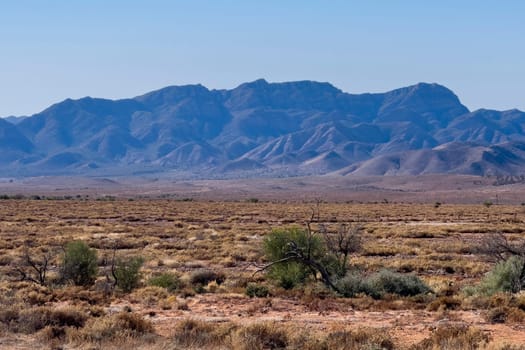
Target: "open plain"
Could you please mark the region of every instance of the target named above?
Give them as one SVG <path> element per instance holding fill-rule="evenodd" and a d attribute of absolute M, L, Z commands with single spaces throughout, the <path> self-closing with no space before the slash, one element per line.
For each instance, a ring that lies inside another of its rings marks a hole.
<path fill-rule="evenodd" d="M 476 285 L 495 263 L 477 250 L 480 242 L 494 234 L 501 233 L 511 242 L 525 241 L 525 211 L 519 201 L 519 184 L 505 186 L 480 185 L 471 179 L 461 180 L 480 190 L 454 192 L 451 185 L 444 189 L 418 190 L 411 181 L 410 190 L 399 191 L 408 182 L 399 180 L 387 191 L 368 190 L 370 201 L 365 200 L 365 191 L 347 192 L 347 199 L 335 188 L 327 190 L 311 185 L 316 179 L 287 180 L 312 189 L 306 192 L 276 181 L 262 180 L 257 192 L 244 182 L 235 188 L 247 188 L 246 192 L 229 191 L 228 187 L 202 194 L 203 183 L 171 188 L 171 193 L 162 186 L 132 193 L 130 186 L 123 188 L 113 184 L 103 192 L 74 188 L 67 192 L 53 185 L 48 188 L 11 188 L 12 182 L 3 187 L 6 199 L 0 201 L 0 348 L 5 349 L 32 349 L 42 345 L 51 348 L 157 348 L 161 349 L 202 348 L 247 349 L 251 348 L 370 349 L 448 349 L 459 348 L 519 349 L 525 342 L 525 295 L 501 293 L 490 296 L 469 295 L 464 288 Z M 367 275 L 383 269 L 419 276 L 432 290 L 429 294 L 413 296 L 388 295 L 377 299 L 362 294 L 344 299 L 315 280 L 288 290 L 277 285 L 259 270 L 267 261 L 263 251 L 263 240 L 273 229 L 305 226 L 309 221 L 315 233 L 322 225 L 332 232 L 341 224 L 362 226 L 362 249 L 349 257 L 349 265 Z M 80 240 L 97 252 L 98 274 L 94 285 L 78 287 L 60 280 L 60 266 L 65 244 Z M 143 261 L 138 285 L 128 292 L 107 287 L 111 276 L 110 261 L 115 258 L 142 257 Z M 27 254 L 37 263 L 48 257 L 44 284 L 29 280 L 35 271 L 24 262 Z M 269 293 L 263 297 L 249 297 L 246 292 L 249 285 L 265 286 Z M 155 277 L 173 275 L 176 280 L 172 286 L 155 283 Z M 205 273 L 214 276 L 200 284 L 196 277 Z M 281 192 L 274 187 L 271 195 L 264 191 L 264 186 L 281 186 Z M 457 204 L 463 193 L 466 204 Z"/>

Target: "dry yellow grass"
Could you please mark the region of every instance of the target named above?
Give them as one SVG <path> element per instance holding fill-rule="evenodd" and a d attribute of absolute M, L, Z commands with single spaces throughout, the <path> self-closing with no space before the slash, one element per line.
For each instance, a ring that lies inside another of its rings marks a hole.
<path fill-rule="evenodd" d="M 521 206 L 450 205 L 381 203 L 369 204 L 321 203 L 320 220 L 332 231 L 341 223 L 358 222 L 365 228 L 363 251 L 351 257 L 352 264 L 370 272 L 386 267 L 402 272 L 413 272 L 425 280 L 437 293 L 433 300 L 422 298 L 395 298 L 377 301 L 365 296 L 352 299 L 342 299 L 311 286 L 303 290 L 285 291 L 272 286 L 272 297 L 263 301 L 249 299 L 243 294 L 247 283 L 266 283 L 261 274 L 254 275 L 257 264 L 264 263 L 261 247 L 262 238 L 273 228 L 294 225 L 302 226 L 311 216 L 316 203 L 186 201 L 137 199 L 109 201 L 83 200 L 0 200 L 0 304 L 30 308 L 45 307 L 54 308 L 75 305 L 86 314 L 88 325 L 115 324 L 115 315 L 130 309 L 152 324 L 155 336 L 141 333 L 140 339 L 123 331 L 126 339 L 107 338 L 110 348 L 116 341 L 132 343 L 145 348 L 172 344 L 173 323 L 194 315 L 204 322 L 231 322 L 237 327 L 245 321 L 251 324 L 257 319 L 282 323 L 290 327 L 310 327 L 321 334 L 335 320 L 343 324 L 353 317 L 371 327 L 389 329 L 395 348 L 416 343 L 431 334 L 431 329 L 444 319 L 456 318 L 459 323 L 475 323 L 495 339 L 505 335 L 512 342 L 525 341 L 525 337 L 519 338 L 522 304 L 516 302 L 506 325 L 491 326 L 471 310 L 478 308 L 491 309 L 490 302 L 466 299 L 460 292 L 462 287 L 476 282 L 493 266 L 473 249 L 484 235 L 504 231 L 511 240 L 524 239 L 525 213 Z M 86 289 L 59 284 L 57 267 L 63 244 L 73 240 L 82 240 L 97 250 L 100 264 L 99 279 L 93 287 Z M 108 293 L 104 288 L 107 263 L 115 249 L 118 257 L 141 256 L 146 260 L 142 270 L 142 286 L 130 294 Z M 35 258 L 51 255 L 48 286 L 16 281 L 21 277 L 16 268 L 27 250 Z M 47 338 L 57 338 L 51 342 L 92 343 L 96 334 L 94 328 L 62 331 L 46 327 Z M 180 279 L 180 286 L 172 293 L 161 287 L 148 286 L 149 278 L 170 272 Z M 211 280 L 197 287 L 192 282 L 193 273 L 204 270 L 224 275 L 225 280 Z M 0 339 L 11 339 L 18 336 L 9 329 L 9 314 L 1 314 Z M 237 349 L 244 339 L 263 329 L 230 330 Z M 29 344 L 36 338 L 20 338 L 20 342 Z M 457 299 L 460 304 L 453 306 L 446 304 Z M 105 323 L 92 321 L 101 316 Z M 356 331 L 357 324 L 347 329 Z M 324 339 L 311 340 L 321 344 Z M 340 337 L 351 336 L 343 332 Z"/>

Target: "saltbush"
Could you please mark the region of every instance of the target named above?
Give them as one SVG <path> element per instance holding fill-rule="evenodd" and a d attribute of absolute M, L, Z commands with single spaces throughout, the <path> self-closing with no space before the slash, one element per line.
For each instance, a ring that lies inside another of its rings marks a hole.
<path fill-rule="evenodd" d="M 521 276 L 525 263 L 523 258 L 516 256 L 512 256 L 506 260 L 498 263 L 493 268 L 480 283 L 476 288 L 467 290 L 467 294 L 472 294 L 472 292 L 485 295 L 492 295 L 498 292 L 506 292 L 517 293 L 522 289 L 524 281 L 521 280 Z"/>
<path fill-rule="evenodd" d="M 431 290 L 420 278 L 412 274 L 403 274 L 387 270 L 381 270 L 381 271 L 371 276 L 366 282 L 369 292 L 372 297 L 378 296 L 380 297 L 385 294 L 396 294 L 402 296 L 412 296 L 420 294 L 424 294 L 430 292 Z"/>
<path fill-rule="evenodd" d="M 370 296 L 376 299 L 380 299 L 387 294 L 394 294 L 402 296 L 412 296 L 431 292 L 431 289 L 417 276 L 410 274 L 403 274 L 387 270 L 382 270 L 367 277 L 357 272 L 353 272 L 349 273 L 344 277 L 337 281 L 336 284 L 341 294 L 346 297 L 352 297 L 362 293 Z"/>

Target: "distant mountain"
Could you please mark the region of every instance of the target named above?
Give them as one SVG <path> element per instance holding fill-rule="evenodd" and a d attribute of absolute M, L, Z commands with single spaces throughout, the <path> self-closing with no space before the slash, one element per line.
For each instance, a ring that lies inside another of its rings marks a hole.
<path fill-rule="evenodd" d="M 28 117 L 24 116 L 20 116 L 18 117 L 14 116 L 11 116 L 3 118 L 4 120 L 16 125 Z"/>
<path fill-rule="evenodd" d="M 517 110 L 501 111 L 483 110 L 469 111 L 452 91 L 441 85 L 422 83 L 384 93 L 348 94 L 328 83 L 308 81 L 269 83 L 263 79 L 243 84 L 231 90 L 210 90 L 201 85 L 171 86 L 130 99 L 112 100 L 86 97 L 78 100 L 67 99 L 29 117 L 11 117 L 0 120 L 0 176 L 64 175 L 69 174 L 96 175 L 127 175 L 167 172 L 175 176 L 215 178 L 219 177 L 288 176 L 317 174 L 368 175 L 447 173 L 484 175 L 525 173 L 525 113 Z"/>

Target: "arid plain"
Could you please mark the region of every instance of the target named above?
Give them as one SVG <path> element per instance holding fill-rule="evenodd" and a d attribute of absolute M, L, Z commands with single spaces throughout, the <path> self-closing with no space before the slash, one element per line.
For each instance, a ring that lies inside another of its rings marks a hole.
<path fill-rule="evenodd" d="M 141 180 L 52 178 L 5 180 L 0 184 L 0 193 L 6 193 L 0 203 L 0 347 L 8 349 L 53 348 L 73 348 L 244 349 L 288 348 L 299 349 L 451 349 L 455 348 L 520 349 L 525 342 L 525 294 L 502 293 L 486 296 L 466 293 L 469 286 L 475 286 L 496 263 L 478 250 L 480 243 L 495 234 L 503 234 L 509 242 L 525 242 L 525 186 L 520 183 L 497 184 L 496 179 L 465 176 L 424 176 L 358 179 L 344 178 L 312 178 L 193 181 L 154 179 Z M 384 268 L 400 273 L 416 275 L 430 287 L 431 292 L 414 296 L 387 295 L 377 299 L 364 294 L 345 298 L 314 281 L 287 290 L 279 286 L 258 269 L 268 262 L 263 250 L 264 237 L 274 229 L 305 226 L 309 221 L 314 232 L 322 226 L 334 233 L 341 224 L 362 226 L 362 248 L 349 257 L 349 266 L 369 275 Z M 96 282 L 87 288 L 60 282 L 60 266 L 65 244 L 80 240 L 97 252 L 98 272 Z M 129 292 L 107 288 L 111 270 L 110 262 L 115 256 L 121 259 L 143 257 L 139 283 Z M 26 264 L 28 254 L 37 265 L 47 258 L 47 275 L 43 285 L 28 279 L 36 271 Z M 268 292 L 262 297 L 249 297 L 246 290 L 250 285 L 264 286 Z M 160 286 L 154 279 L 166 275 L 175 276 L 174 285 Z M 205 274 L 211 276 L 202 283 L 198 278 Z"/>

